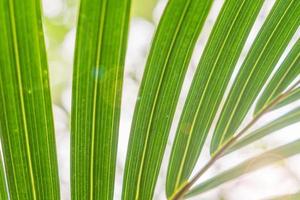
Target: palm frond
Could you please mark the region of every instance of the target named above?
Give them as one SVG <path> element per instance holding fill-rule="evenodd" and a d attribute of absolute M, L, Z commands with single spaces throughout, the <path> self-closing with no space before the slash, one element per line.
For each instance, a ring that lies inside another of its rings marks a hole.
<path fill-rule="evenodd" d="M 174 141 L 168 166 L 166 181 L 166 196 L 170 200 L 193 197 L 203 193 L 246 174 L 290 157 L 300 154 L 300 139 L 262 153 L 205 180 L 194 186 L 202 175 L 221 158 L 226 159 L 226 155 L 290 125 L 300 122 L 300 107 L 297 107 L 251 132 L 250 129 L 266 114 L 300 100 L 300 42 L 299 37 L 279 68 L 276 67 L 300 25 L 300 0 L 276 0 L 239 69 L 237 65 L 247 40 L 261 10 L 267 2 L 263 0 L 225 0 L 222 6 L 200 59 L 178 124 Z M 37 200 L 42 199 L 56 200 L 60 199 L 60 192 L 47 62 L 41 18 L 41 0 L 0 0 L 0 133 L 2 158 L 0 156 L 0 200 Z M 73 75 L 71 126 L 71 199 L 81 200 L 114 199 L 115 173 L 120 117 L 123 75 L 131 6 L 135 15 L 136 11 L 130 0 L 81 0 L 78 20 Z M 154 198 L 154 193 L 167 143 L 185 76 L 200 33 L 213 4 L 214 0 L 169 0 L 161 18 L 152 42 L 134 111 L 123 179 L 122 200 L 149 200 Z M 211 156 L 206 163 L 191 176 L 210 131 L 213 131 L 210 147 Z M 296 193 L 272 198 L 275 200 L 285 198 L 298 199 L 300 194 Z M 141 6 L 153 5 L 156 0 L 138 2 Z M 249 121 L 245 120 L 247 114 L 251 114 L 253 107 L 254 112 Z M 151 14 L 146 11 L 143 15 L 150 18 Z M 215 119 L 217 122 L 216 127 L 212 126 Z"/>
<path fill-rule="evenodd" d="M 199 64 L 191 87 L 183 111 L 177 130 L 176 136 L 171 155 L 168 172 L 167 181 L 167 195 L 171 196 L 175 190 L 179 188 L 190 176 L 197 161 L 208 132 L 226 88 L 237 61 L 240 55 L 248 35 L 262 5 L 263 1 L 259 0 L 251 1 L 244 1 L 230 0 L 225 2 L 216 22 Z"/>
<path fill-rule="evenodd" d="M 236 132 L 262 88 L 275 67 L 282 54 L 299 26 L 300 20 L 300 1 L 294 0 L 289 0 L 287 1 L 276 1 L 270 13 L 257 36 L 239 72 L 223 108 L 215 130 L 213 136 L 211 144 L 211 153 L 213 153 Z"/>

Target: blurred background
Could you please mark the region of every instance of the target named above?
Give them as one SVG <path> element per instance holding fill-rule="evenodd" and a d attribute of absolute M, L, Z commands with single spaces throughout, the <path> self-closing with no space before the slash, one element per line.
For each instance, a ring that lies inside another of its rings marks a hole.
<path fill-rule="evenodd" d="M 79 0 L 43 0 L 43 20 L 49 65 L 56 133 L 60 175 L 62 199 L 66 200 L 70 199 L 70 185 L 69 176 L 70 132 L 71 90 L 72 76 L 72 68 Z M 115 199 L 120 199 L 121 194 L 122 180 L 128 138 L 133 111 L 147 56 L 155 30 L 162 12 L 166 4 L 167 0 L 133 0 L 133 4 L 130 24 L 123 90 L 122 108 L 117 165 Z M 300 156 L 295 156 L 288 159 L 248 174 L 229 182 L 194 199 L 219 200 L 251 200 L 266 199 L 271 196 L 297 192 L 300 188 Z M 300 137 L 300 122 L 279 131 L 220 160 L 200 179 L 202 181 L 239 163 L 248 158 L 296 139 Z M 174 120 L 175 124 L 178 120 L 192 77 L 213 25 L 224 0 L 215 0 L 210 13 L 199 38 L 186 78 Z M 237 66 L 242 63 L 243 59 L 275 0 L 265 0 L 265 3 L 251 32 Z M 166 153 L 156 189 L 155 199 L 165 199 L 164 188 L 167 167 L 167 163 L 176 126 L 173 125 Z M 258 127 L 290 110 L 295 106 L 299 106 L 300 102 L 296 102 L 294 105 L 280 109 L 269 114 L 257 123 L 254 128 Z M 195 169 L 199 169 L 209 158 L 208 145 L 207 143 Z M 300 31 L 298 30 L 282 58 L 280 63 L 292 45 L 300 35 Z M 269 155 L 277 157 L 281 155 Z"/>

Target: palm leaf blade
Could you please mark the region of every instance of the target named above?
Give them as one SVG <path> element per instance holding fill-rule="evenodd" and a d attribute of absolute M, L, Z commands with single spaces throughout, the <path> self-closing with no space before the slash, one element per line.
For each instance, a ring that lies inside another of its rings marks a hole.
<path fill-rule="evenodd" d="M 48 75 L 47 62 L 41 21 L 40 4 L 39 0 L 30 0 L 26 1 L 16 0 L 4 0 L 0 2 L 0 71 L 0 115 L 1 139 L 9 191 L 10 199 L 59 199 L 59 184 L 55 144 L 54 129 Z"/>
<path fill-rule="evenodd" d="M 72 112 L 71 125 L 71 193 L 72 199 L 113 199 L 116 160 L 118 133 L 120 116 L 121 96 L 123 76 L 130 7 L 130 0 L 121 1 L 115 0 L 81 0 L 77 33 L 73 80 Z"/>
<path fill-rule="evenodd" d="M 189 0 L 171 0 L 168 3 L 157 30 L 148 59 L 136 106 L 131 129 L 130 141 L 128 147 L 125 172 L 123 184 L 123 199 L 152 199 L 153 193 L 168 137 L 169 132 L 183 80 L 194 47 L 198 36 L 212 2 L 211 0 L 207 1 L 197 0 L 193 1 Z"/>

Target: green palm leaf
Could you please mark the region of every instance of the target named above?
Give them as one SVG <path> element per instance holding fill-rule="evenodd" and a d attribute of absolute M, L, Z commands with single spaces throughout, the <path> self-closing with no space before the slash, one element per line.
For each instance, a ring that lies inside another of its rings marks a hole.
<path fill-rule="evenodd" d="M 250 172 L 252 172 L 266 166 L 282 160 L 298 154 L 300 153 L 300 139 L 295 141 L 266 152 L 253 158 L 247 160 L 240 164 L 221 173 L 197 185 L 188 193 L 186 197 L 191 197 L 203 193 L 234 179 L 239 177 Z"/>
<path fill-rule="evenodd" d="M 73 80 L 72 112 L 71 127 L 71 193 L 72 199 L 84 200 L 85 199 L 113 199 L 118 134 L 120 115 L 121 99 L 124 65 L 130 7 L 130 0 L 121 1 L 117 0 L 81 0 L 77 33 Z"/>
<path fill-rule="evenodd" d="M 170 0 L 165 10 L 157 30 L 154 38 L 141 85 L 133 119 L 129 144 L 127 153 L 126 164 L 123 186 L 123 199 L 127 200 L 152 199 L 155 186 L 158 174 L 160 168 L 172 121 L 184 77 L 190 59 L 198 36 L 213 0 L 204 1 L 202 0 Z"/>
<path fill-rule="evenodd" d="M 291 51 L 290 52 L 279 69 L 269 83 L 263 93 L 256 105 L 255 113 L 258 113 L 264 106 L 278 95 L 284 91 L 291 83 L 294 80 L 300 75 L 300 39 L 298 39 L 298 40 Z"/>
<path fill-rule="evenodd" d="M 216 22 L 197 69 L 177 130 L 176 136 L 170 160 L 167 179 L 167 195 L 169 196 L 188 179 L 194 167 L 200 153 L 207 134 L 209 130 L 227 85 L 251 28 L 258 14 L 263 2 L 262 0 L 248 1 L 230 0 L 225 2 Z"/>
<path fill-rule="evenodd" d="M 291 86 L 288 90 L 283 93 L 279 95 L 271 101 L 253 118 L 240 130 L 223 145 L 216 151 L 201 169 L 197 171 L 193 177 L 179 188 L 170 199 L 174 200 L 178 200 L 186 194 L 190 189 L 198 180 L 217 160 L 223 156 L 226 151 L 246 133 L 257 121 L 275 105 L 286 97 L 287 97 L 290 92 L 299 84 L 298 80 L 296 83 Z"/>
<path fill-rule="evenodd" d="M 236 132 L 248 111 L 268 78 L 293 35 L 299 26 L 300 22 L 300 1 L 294 0 L 278 0 L 275 4 L 252 46 L 239 72 L 223 108 L 214 133 L 211 144 L 211 153 L 213 153 Z"/>
<path fill-rule="evenodd" d="M 237 63 L 255 20 L 265 1 L 261 0 L 225 0 L 200 60 L 178 125 L 169 163 L 166 184 L 166 196 L 171 200 L 191 197 L 205 192 L 245 174 L 300 153 L 300 139 L 268 151 L 216 175 L 192 188 L 198 180 L 219 158 L 241 148 L 285 127 L 300 121 L 300 106 L 246 135 L 250 129 L 264 114 L 296 101 L 300 99 L 299 77 L 300 71 L 300 42 L 299 38 L 277 71 L 270 77 L 283 53 L 300 24 L 300 0 L 277 0 L 258 34 L 230 89 L 228 87 Z M 0 157 L 0 200 L 60 200 L 60 193 L 47 62 L 41 18 L 41 0 L 0 0 L 0 136 L 2 157 Z M 114 188 L 124 66 L 131 5 L 131 0 L 81 0 L 80 5 L 75 51 L 72 96 L 71 131 L 71 199 L 82 200 L 114 200 Z M 152 200 L 179 97 L 187 69 L 199 35 L 214 0 L 169 0 L 157 28 L 148 57 L 134 112 L 123 180 L 122 200 Z M 212 139 L 210 148 L 212 155 L 208 162 L 191 177 L 191 175 L 202 149 L 218 110 L 221 111 Z M 134 0 L 133 15 L 151 16 L 151 12 L 140 12 L 135 8 L 147 5 L 153 7 L 156 0 L 142 1 Z M 244 127 L 240 126 L 252 107 L 256 105 L 253 118 Z M 299 193 L 272 198 L 299 198 Z M 227 88 L 229 92 L 224 104 L 220 105 Z M 297 79 L 296 85 L 289 87 Z"/>
<path fill-rule="evenodd" d="M 226 151 L 226 154 L 230 153 L 237 150 L 262 138 L 276 131 L 284 128 L 295 123 L 300 122 L 300 107 L 298 107 L 280 117 L 275 120 L 252 132 L 243 137 L 239 140 Z"/>
<path fill-rule="evenodd" d="M 59 194 L 59 183 L 55 145 L 54 128 L 53 124 L 46 55 L 42 28 L 40 8 L 41 6 L 39 0 L 1 0 L 0 3 L 0 101 L 0 126 L 1 140 L 6 170 L 6 174 L 9 190 L 10 199 L 29 200 L 46 199 L 53 200 L 60 199 Z"/>

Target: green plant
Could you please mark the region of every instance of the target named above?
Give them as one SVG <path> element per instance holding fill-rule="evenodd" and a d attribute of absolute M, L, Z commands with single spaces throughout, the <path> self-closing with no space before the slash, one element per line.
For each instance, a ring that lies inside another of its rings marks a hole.
<path fill-rule="evenodd" d="M 300 39 L 296 42 L 274 75 L 272 75 L 276 65 L 300 24 L 300 0 L 277 0 L 252 45 L 233 83 L 228 96 L 224 95 L 250 31 L 264 2 L 263 0 L 225 0 L 200 60 L 180 118 L 168 166 L 168 174 L 166 178 L 166 195 L 168 199 L 173 200 L 195 196 L 218 186 L 225 182 L 279 160 L 279 158 L 267 159 L 269 154 L 278 153 L 283 159 L 300 153 L 300 141 L 298 140 L 266 152 L 197 185 L 197 181 L 218 159 L 267 135 L 300 120 L 300 107 L 296 108 L 253 132 L 249 130 L 266 113 L 299 100 L 300 46 Z M 5 169 L 0 165 L 0 199 L 47 199 L 52 200 L 59 199 L 59 182 L 46 54 L 42 26 L 39 0 L 0 0 L 0 128 L 3 157 Z M 81 0 L 79 14 L 74 65 L 71 123 L 71 199 L 113 199 L 117 148 L 120 116 L 122 85 L 131 0 Z M 169 0 L 156 31 L 148 58 L 136 105 L 132 124 L 123 183 L 122 199 L 129 200 L 152 199 L 183 81 L 197 40 L 212 4 L 214 0 Z M 213 128 L 212 123 L 216 117 L 218 122 L 214 131 L 210 147 L 211 159 L 195 175 L 191 176 L 209 131 Z M 252 119 L 243 126 L 242 121 L 255 105 Z M 254 160 L 262 160 L 247 171 L 242 169 Z M 290 197 L 298 199 L 299 194 L 295 194 Z M 217 117 L 217 109 L 221 109 L 221 114 Z M 225 104 L 220 104 L 225 97 Z"/>

